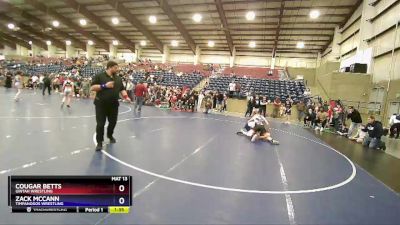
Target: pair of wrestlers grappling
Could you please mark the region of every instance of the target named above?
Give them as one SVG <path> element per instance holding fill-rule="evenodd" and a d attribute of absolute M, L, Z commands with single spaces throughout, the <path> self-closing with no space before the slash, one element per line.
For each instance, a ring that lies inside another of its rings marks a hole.
<path fill-rule="evenodd" d="M 250 138 L 252 142 L 259 140 L 267 141 L 271 143 L 271 144 L 278 145 L 279 143 L 278 141 L 273 139 L 271 136 L 270 130 L 271 130 L 269 123 L 266 118 L 259 113 L 258 109 L 255 109 L 253 113 L 254 114 L 247 122 L 244 127 L 244 128 L 237 132 L 238 135 L 245 136 Z"/>

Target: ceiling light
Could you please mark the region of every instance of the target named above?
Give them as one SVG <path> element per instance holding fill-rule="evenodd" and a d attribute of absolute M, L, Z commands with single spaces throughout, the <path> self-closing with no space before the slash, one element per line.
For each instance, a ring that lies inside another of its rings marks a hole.
<path fill-rule="evenodd" d="M 87 21 L 84 19 L 80 19 L 79 21 L 80 25 L 85 26 L 87 25 Z"/>
<path fill-rule="evenodd" d="M 88 43 L 88 45 L 93 45 L 94 43 L 94 42 L 90 40 L 86 43 Z"/>
<path fill-rule="evenodd" d="M 69 40 L 66 40 L 66 45 L 69 46 L 73 43 Z"/>
<path fill-rule="evenodd" d="M 52 24 L 54 27 L 58 27 L 60 25 L 59 21 L 55 20 L 52 22 Z"/>
<path fill-rule="evenodd" d="M 202 18 L 202 15 L 198 13 L 197 13 L 193 15 L 192 19 L 197 23 L 201 22 Z"/>
<path fill-rule="evenodd" d="M 118 40 L 113 40 L 112 43 L 115 47 L 116 46 L 119 44 Z"/>
<path fill-rule="evenodd" d="M 250 49 L 251 48 L 255 48 L 256 46 L 256 42 L 254 41 L 250 41 L 249 44 Z"/>
<path fill-rule="evenodd" d="M 299 48 L 304 48 L 305 47 L 305 43 L 303 42 L 298 42 L 296 47 Z"/>
<path fill-rule="evenodd" d="M 153 15 L 151 16 L 149 16 L 149 22 L 153 24 L 155 24 L 157 21 L 157 17 Z"/>
<path fill-rule="evenodd" d="M 246 19 L 249 20 L 254 20 L 255 18 L 255 12 L 254 11 L 250 11 L 246 13 Z"/>
<path fill-rule="evenodd" d="M 317 19 L 320 15 L 320 11 L 318 10 L 311 10 L 309 15 L 311 19 Z"/>
<path fill-rule="evenodd" d="M 27 42 L 30 44 L 28 45 L 32 45 L 32 41 Z"/>
<path fill-rule="evenodd" d="M 119 19 L 115 17 L 114 16 L 111 20 L 114 25 L 120 24 L 119 23 Z"/>
<path fill-rule="evenodd" d="M 51 41 L 47 40 L 49 41 L 46 41 L 46 45 L 50 46 L 52 44 Z"/>
<path fill-rule="evenodd" d="M 175 40 L 173 40 L 172 39 L 171 44 L 173 47 L 177 47 L 179 44 L 179 42 Z"/>
<path fill-rule="evenodd" d="M 214 47 L 215 45 L 214 41 L 208 41 L 208 46 L 210 47 Z"/>
<path fill-rule="evenodd" d="M 9 29 L 14 29 L 15 27 L 16 26 L 12 23 L 10 23 L 7 25 Z"/>
<path fill-rule="evenodd" d="M 141 46 L 146 46 L 147 42 L 146 44 L 146 41 L 142 40 L 140 43 Z"/>

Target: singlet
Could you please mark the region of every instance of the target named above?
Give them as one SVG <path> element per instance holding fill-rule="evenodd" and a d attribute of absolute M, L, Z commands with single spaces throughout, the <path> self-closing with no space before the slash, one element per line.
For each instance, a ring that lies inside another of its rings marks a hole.
<path fill-rule="evenodd" d="M 64 83 L 64 92 L 72 92 L 72 82 L 68 80 L 67 79 Z"/>

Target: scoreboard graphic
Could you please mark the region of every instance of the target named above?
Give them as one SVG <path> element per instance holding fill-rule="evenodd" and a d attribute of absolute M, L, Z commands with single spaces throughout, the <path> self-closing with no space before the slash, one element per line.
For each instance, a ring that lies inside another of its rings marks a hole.
<path fill-rule="evenodd" d="M 8 203 L 13 213 L 129 213 L 130 206 L 132 205 L 132 176 L 119 176 L 8 176 Z"/>

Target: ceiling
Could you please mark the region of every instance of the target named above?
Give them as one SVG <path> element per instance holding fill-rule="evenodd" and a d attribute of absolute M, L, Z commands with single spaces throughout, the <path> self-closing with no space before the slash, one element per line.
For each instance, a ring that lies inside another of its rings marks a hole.
<path fill-rule="evenodd" d="M 237 52 L 258 52 L 274 54 L 284 53 L 307 54 L 315 54 L 324 50 L 328 46 L 332 39 L 335 27 L 344 25 L 362 1 L 357 0 L 208 0 L 63 0 L 42 1 L 38 0 L 0 0 L 0 38 L 6 42 L 12 42 L 26 45 L 29 40 L 44 48 L 48 39 L 57 47 L 65 49 L 65 40 L 70 40 L 75 47 L 85 50 L 87 41 L 92 40 L 95 44 L 97 49 L 109 50 L 109 46 L 113 40 L 118 40 L 120 51 L 134 51 L 135 45 L 140 46 L 140 41 L 146 40 L 146 46 L 142 46 L 143 49 L 163 51 L 163 45 L 169 45 L 171 52 L 186 51 L 194 53 L 197 45 L 204 51 L 211 50 L 232 53 L 234 47 Z M 316 19 L 310 19 L 309 14 L 312 9 L 319 10 L 321 15 Z M 197 23 L 192 19 L 193 13 L 199 13 L 203 16 L 201 22 Z M 246 20 L 247 11 L 254 11 L 256 16 L 254 20 L 250 21 Z M 149 15 L 157 16 L 157 23 L 153 24 L 149 22 Z M 304 49 L 299 49 L 295 46 L 300 40 L 305 43 Z M 7 28 L 7 23 L 14 23 L 18 29 L 12 30 Z M 171 46 L 171 40 L 177 40 L 180 44 L 176 48 Z M 80 26 L 79 19 L 87 19 L 87 26 Z M 110 21 L 114 17 L 119 18 L 119 24 L 115 25 Z M 52 27 L 52 20 L 60 21 L 59 27 Z M 249 41 L 255 41 L 256 48 L 249 48 Z M 214 41 L 215 45 L 212 49 L 207 45 L 210 40 Z"/>

